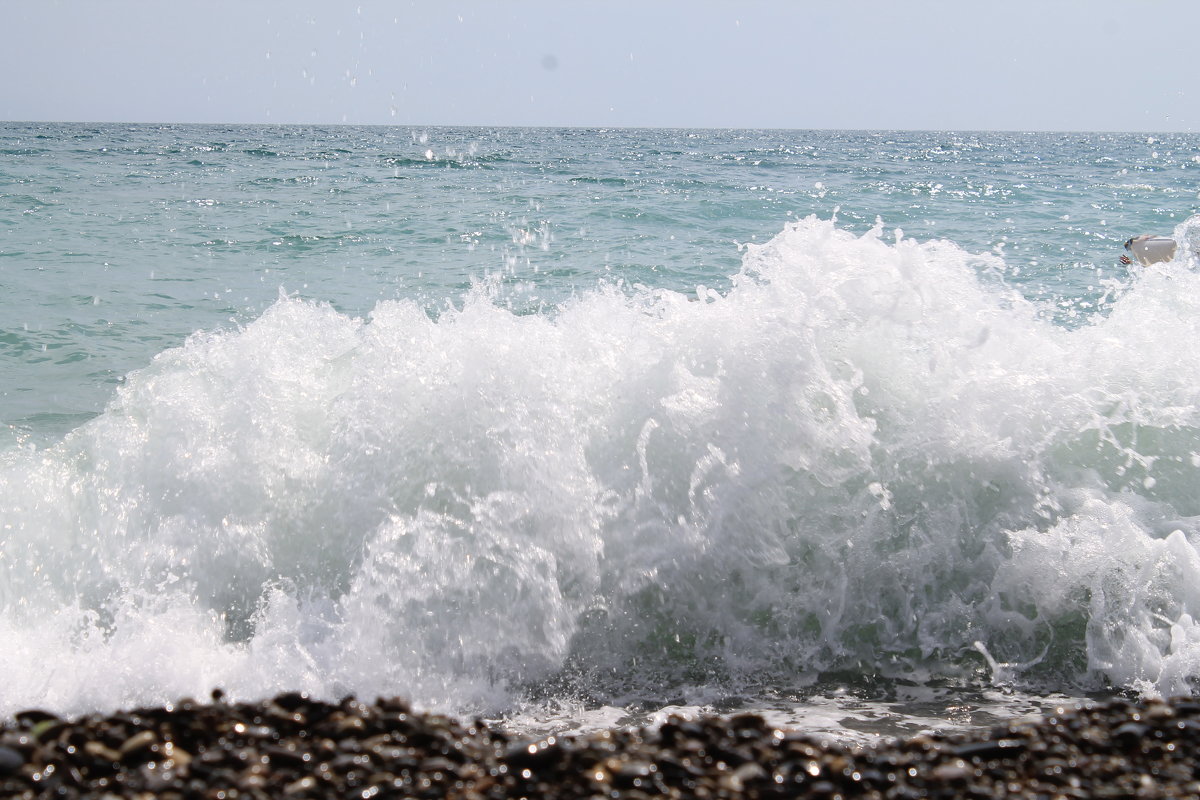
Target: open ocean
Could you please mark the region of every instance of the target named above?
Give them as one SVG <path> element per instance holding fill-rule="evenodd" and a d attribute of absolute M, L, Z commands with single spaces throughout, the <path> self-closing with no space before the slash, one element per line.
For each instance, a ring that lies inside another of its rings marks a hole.
<path fill-rule="evenodd" d="M 652 722 L 666 713 L 749 710 L 841 741 L 982 724 L 1091 696 L 1192 693 L 1200 675 L 1200 274 L 1191 245 L 1200 239 L 1200 135 L 0 124 L 0 716 L 33 706 L 70 714 L 206 696 L 216 686 L 236 700 L 301 689 L 324 699 L 405 695 L 421 708 L 497 719 L 531 733 Z M 1120 265 L 1123 240 L 1140 233 L 1174 235 L 1184 244 L 1175 262 L 1143 268 Z"/>

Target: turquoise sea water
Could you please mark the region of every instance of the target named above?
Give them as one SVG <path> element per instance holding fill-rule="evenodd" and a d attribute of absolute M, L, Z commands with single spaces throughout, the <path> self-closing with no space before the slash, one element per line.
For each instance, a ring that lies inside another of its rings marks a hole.
<path fill-rule="evenodd" d="M 1061 693 L 1190 691 L 1199 672 L 1200 363 L 1191 215 L 1199 208 L 1200 137 L 1191 135 L 90 125 L 0 124 L 0 651 L 9 684 L 0 707 L 103 708 L 204 694 L 215 685 L 246 698 L 295 687 L 321 694 L 407 694 L 424 707 L 581 726 L 669 708 L 767 708 L 808 723 L 865 702 L 899 700 L 901 727 L 924 724 L 931 706 L 1015 714 Z M 1185 245 L 1173 263 L 1132 269 L 1118 263 L 1122 241 L 1144 231 L 1176 236 Z"/>

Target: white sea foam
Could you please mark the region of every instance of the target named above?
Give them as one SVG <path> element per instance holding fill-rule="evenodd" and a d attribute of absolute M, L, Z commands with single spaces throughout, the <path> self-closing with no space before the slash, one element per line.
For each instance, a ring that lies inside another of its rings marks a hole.
<path fill-rule="evenodd" d="M 1166 694 L 1186 690 L 1200 672 L 1200 418 L 1200 278 L 1182 262 L 1143 272 L 1088 324 L 1066 330 L 1005 286 L 998 257 L 972 255 L 946 241 L 919 242 L 879 230 L 858 237 L 812 217 L 792 224 L 766 245 L 748 247 L 742 271 L 725 297 L 706 290 L 700 303 L 674 292 L 615 286 L 580 295 L 551 314 L 518 316 L 496 305 L 484 284 L 435 320 L 414 303 L 382 302 L 365 321 L 301 299 L 282 298 L 242 331 L 198 334 L 129 377 L 106 412 L 50 449 L 10 449 L 0 465 L 2 713 L 33 704 L 68 711 L 165 700 L 222 686 L 236 698 L 298 688 L 319 694 L 407 694 L 422 706 L 458 711 L 503 709 L 523 698 L 585 691 L 607 699 L 651 686 L 665 698 L 698 685 L 799 685 L 823 669 L 905 677 L 978 673 L 996 680 L 1076 689 L 1112 685 Z"/>

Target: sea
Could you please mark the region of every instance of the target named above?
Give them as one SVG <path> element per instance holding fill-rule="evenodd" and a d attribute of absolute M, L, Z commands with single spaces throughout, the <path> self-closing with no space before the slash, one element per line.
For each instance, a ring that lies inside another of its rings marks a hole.
<path fill-rule="evenodd" d="M 1200 134 L 1173 134 L 80 124 L 1 122 L 0 136 L 0 717 L 31 707 L 72 715 L 225 694 L 248 702 L 295 689 L 320 698 L 403 696 L 420 709 L 490 720 L 530 736 L 655 723 L 669 716 L 750 711 L 837 742 L 862 743 L 924 731 L 957 732 L 1100 697 L 1191 695 L 1200 679 L 1200 228 Z M 1171 262 L 1123 265 L 1123 242 L 1144 232 L 1177 239 Z"/>

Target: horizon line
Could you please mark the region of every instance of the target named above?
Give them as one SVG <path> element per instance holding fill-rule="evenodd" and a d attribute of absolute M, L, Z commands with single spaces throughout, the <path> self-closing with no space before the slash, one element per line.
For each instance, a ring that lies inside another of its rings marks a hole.
<path fill-rule="evenodd" d="M 937 128 L 896 127 L 892 128 L 739 126 L 616 125 L 550 124 L 426 123 L 277 122 L 271 121 L 246 122 L 242 121 L 205 122 L 197 121 L 155 121 L 58 119 L 0 119 L 0 125 L 25 125 L 56 124 L 79 125 L 200 126 L 316 127 L 337 128 L 455 128 L 478 129 L 551 130 L 612 130 L 751 131 L 835 132 L 888 133 L 1002 133 L 1025 134 L 1119 134 L 1123 135 L 1196 134 L 1194 130 L 1165 129 L 1161 130 L 1144 129 L 1134 130 L 983 128 L 959 127 Z"/>

